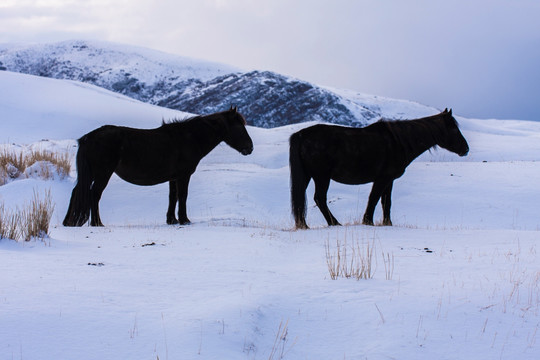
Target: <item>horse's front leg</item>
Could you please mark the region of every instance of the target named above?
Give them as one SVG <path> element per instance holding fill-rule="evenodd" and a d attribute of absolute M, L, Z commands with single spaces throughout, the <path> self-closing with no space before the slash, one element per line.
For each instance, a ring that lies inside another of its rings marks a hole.
<path fill-rule="evenodd" d="M 176 187 L 178 203 L 178 223 L 182 225 L 186 225 L 192 223 L 187 216 L 186 204 L 187 200 L 188 191 L 188 187 L 191 174 L 183 177 L 176 180 Z"/>
<path fill-rule="evenodd" d="M 166 219 L 167 224 L 171 225 L 178 224 L 178 220 L 175 215 L 176 205 L 178 201 L 177 188 L 176 181 L 169 181 L 169 203 L 167 212 Z"/>
<path fill-rule="evenodd" d="M 374 181 L 367 205 L 366 210 L 363 217 L 362 224 L 367 225 L 374 225 L 373 218 L 374 211 L 376 206 L 384 191 L 387 187 L 389 183 L 388 181 L 382 181 L 378 180 Z M 389 206 L 388 209 L 389 212 Z"/>
<path fill-rule="evenodd" d="M 382 195 L 381 200 L 383 211 L 383 225 L 386 226 L 392 226 L 392 223 L 390 215 L 391 201 L 391 196 L 393 184 L 393 180 L 390 183 L 383 192 Z"/>

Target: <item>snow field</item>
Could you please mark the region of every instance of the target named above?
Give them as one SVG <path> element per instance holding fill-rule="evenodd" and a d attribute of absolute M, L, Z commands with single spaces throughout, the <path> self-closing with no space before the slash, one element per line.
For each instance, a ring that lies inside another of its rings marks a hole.
<path fill-rule="evenodd" d="M 439 149 L 414 161 L 394 186 L 392 213 L 394 227 L 368 227 L 356 224 L 363 214 L 371 185 L 349 186 L 332 183 L 328 195 L 333 214 L 348 226 L 328 228 L 313 201 L 313 186 L 307 188 L 309 231 L 293 231 L 289 207 L 288 136 L 307 124 L 268 130 L 247 128 L 256 145 L 252 155 L 244 157 L 225 145 L 218 146 L 201 164 L 191 180 L 187 214 L 194 223 L 189 226 L 165 226 L 168 186 L 139 187 L 126 183 L 113 175 L 100 204 L 104 228 L 66 228 L 61 225 L 75 180 L 74 170 L 69 179 L 46 181 L 35 178 L 20 179 L 0 187 L 0 200 L 12 208 L 23 205 L 36 192 L 50 191 L 55 204 L 49 238 L 42 241 L 18 242 L 0 239 L 0 359 L 7 359 L 467 359 L 539 359 L 540 294 L 537 246 L 540 223 L 537 208 L 540 198 L 537 188 L 540 175 L 537 148 L 540 126 L 534 122 L 458 119 L 472 150 L 464 159 Z M 81 113 L 72 101 L 55 106 L 59 129 L 41 121 L 31 121 L 34 114 L 43 115 L 42 103 L 7 95 L 0 100 L 13 103 L 1 110 L 30 122 L 1 122 L 0 131 L 5 147 L 53 149 L 75 153 L 74 140 L 90 129 L 120 118 L 107 116 L 108 105 L 126 109 L 125 125 L 151 127 L 160 122 L 165 110 L 116 97 L 103 105 L 95 98 L 106 94 L 84 85 L 80 95 L 96 103 Z M 339 242 L 370 244 L 374 249 L 372 280 L 330 279 L 325 247 L 332 248 Z M 31 88 L 71 87 L 70 83 L 22 76 Z M 386 279 L 385 256 L 392 256 L 394 268 L 390 281 Z M 41 92 L 21 89 L 21 93 L 37 95 Z M 382 219 L 379 207 L 374 219 Z"/>
<path fill-rule="evenodd" d="M 536 231 L 469 231 L 350 227 L 289 232 L 258 228 L 212 226 L 201 224 L 183 228 L 160 226 L 112 226 L 102 229 L 53 229 L 47 243 L 4 244 L 3 265 L 18 275 L 4 279 L 3 304 L 3 323 L 10 325 L 2 336 L 6 357 L 40 358 L 40 354 L 48 354 L 47 358 L 114 358 L 118 356 L 137 359 L 156 358 L 268 359 L 280 323 L 287 321 L 287 337 L 281 342 L 288 351 L 286 358 L 395 358 L 490 359 L 495 357 L 535 359 L 538 354 L 536 344 L 538 326 L 539 274 L 537 267 Z M 372 280 L 329 279 L 324 253 L 324 242 L 344 238 L 375 243 L 374 276 Z M 382 253 L 393 254 L 395 265 L 392 280 L 386 280 L 382 262 Z M 488 246 L 478 239 L 491 241 Z"/>

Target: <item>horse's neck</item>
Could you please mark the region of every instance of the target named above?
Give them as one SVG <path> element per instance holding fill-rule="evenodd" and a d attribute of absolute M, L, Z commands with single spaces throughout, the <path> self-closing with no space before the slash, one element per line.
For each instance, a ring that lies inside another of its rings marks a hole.
<path fill-rule="evenodd" d="M 423 121 L 437 121 L 435 120 L 420 119 L 422 120 L 411 120 L 408 126 L 410 126 L 409 132 L 410 138 L 407 145 L 408 146 L 407 161 L 409 163 L 426 151 L 437 145 L 436 138 L 433 133 L 429 126 L 422 124 Z"/>
<path fill-rule="evenodd" d="M 192 132 L 193 130 L 194 139 L 197 143 L 196 145 L 198 146 L 201 152 L 202 157 L 206 156 L 210 152 L 220 143 L 224 140 L 224 135 L 223 137 L 224 130 L 221 124 L 222 120 L 220 119 L 209 118 L 199 119 L 200 123 L 193 127 Z"/>

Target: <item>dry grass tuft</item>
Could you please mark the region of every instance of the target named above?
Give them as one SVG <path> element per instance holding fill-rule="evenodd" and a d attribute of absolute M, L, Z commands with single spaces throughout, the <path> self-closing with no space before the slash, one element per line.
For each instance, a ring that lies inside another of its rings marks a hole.
<path fill-rule="evenodd" d="M 28 176 L 24 174 L 28 168 L 36 164 L 39 164 L 37 169 L 32 169 L 35 173 L 37 170 L 37 176 L 44 179 L 50 179 L 54 177 L 55 172 L 63 179 L 69 175 L 71 168 L 71 157 L 68 152 L 56 153 L 44 150 L 32 150 L 26 153 L 22 151 L 9 150 L 5 148 L 0 151 L 0 185 L 3 185 L 10 180 Z"/>
<path fill-rule="evenodd" d="M 347 278 L 366 279 L 371 279 L 373 276 L 373 256 L 375 248 L 374 241 L 370 242 L 361 242 L 357 239 L 353 239 L 352 244 L 348 245 L 347 233 L 345 233 L 343 244 L 340 239 L 336 237 L 336 245 L 334 249 L 331 249 L 330 241 L 328 238 L 325 245 L 326 251 L 326 260 L 331 279 L 335 280 L 341 277 Z"/>
<path fill-rule="evenodd" d="M 42 240 L 48 236 L 50 221 L 54 208 L 51 196 L 50 191 L 46 191 L 43 199 L 35 190 L 30 205 L 26 205 L 21 211 L 18 207 L 15 211 L 7 211 L 3 203 L 0 204 L 0 238 L 12 239 L 17 241 L 21 240 L 28 241 L 32 239 L 40 239 Z"/>
<path fill-rule="evenodd" d="M 20 214 L 16 212 L 14 213 L 6 211 L 4 203 L 0 203 L 0 239 L 19 239 L 20 229 L 19 225 L 20 221 Z"/>
<path fill-rule="evenodd" d="M 26 242 L 33 238 L 37 238 L 42 239 L 48 236 L 48 232 L 51 218 L 54 207 L 50 193 L 50 190 L 46 191 L 43 200 L 36 191 L 34 191 L 32 201 L 21 213 L 21 229 L 22 237 Z"/>

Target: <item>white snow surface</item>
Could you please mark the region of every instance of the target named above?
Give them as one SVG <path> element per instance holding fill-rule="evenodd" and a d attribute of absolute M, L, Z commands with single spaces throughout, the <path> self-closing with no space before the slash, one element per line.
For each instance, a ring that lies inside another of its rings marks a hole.
<path fill-rule="evenodd" d="M 394 184 L 392 214 L 394 227 L 355 225 L 362 216 L 371 185 L 351 186 L 331 183 L 328 195 L 332 212 L 345 226 L 328 228 L 313 201 L 313 185 L 307 189 L 309 230 L 294 232 L 289 203 L 288 136 L 311 123 L 272 129 L 247 128 L 256 146 L 252 155 L 244 157 L 222 143 L 202 161 L 191 180 L 187 212 L 194 224 L 187 226 L 165 226 L 168 186 L 138 187 L 113 176 L 99 204 L 105 227 L 66 228 L 61 225 L 76 177 L 75 168 L 68 179 L 43 180 L 33 177 L 11 181 L 0 187 L 0 201 L 13 210 L 29 202 L 33 193 L 50 190 L 55 206 L 49 238 L 22 242 L 0 238 L 0 359 L 476 359 L 540 359 L 540 295 L 539 242 L 540 123 L 524 121 L 478 120 L 457 118 L 472 151 L 464 159 L 439 148 L 420 156 Z M 76 139 L 100 125 L 113 124 L 147 128 L 159 126 L 162 120 L 187 114 L 147 105 L 89 85 L 0 72 L 0 141 L 2 148 L 26 150 L 39 148 L 76 154 Z M 373 249 L 373 279 L 331 279 L 327 266 L 326 247 L 335 253 L 337 242 Z M 419 115 L 404 102 L 402 107 L 372 98 L 385 111 L 413 118 Z M 393 273 L 388 276 L 389 259 L 393 259 Z M 378 207 L 374 219 L 382 218 Z"/>

